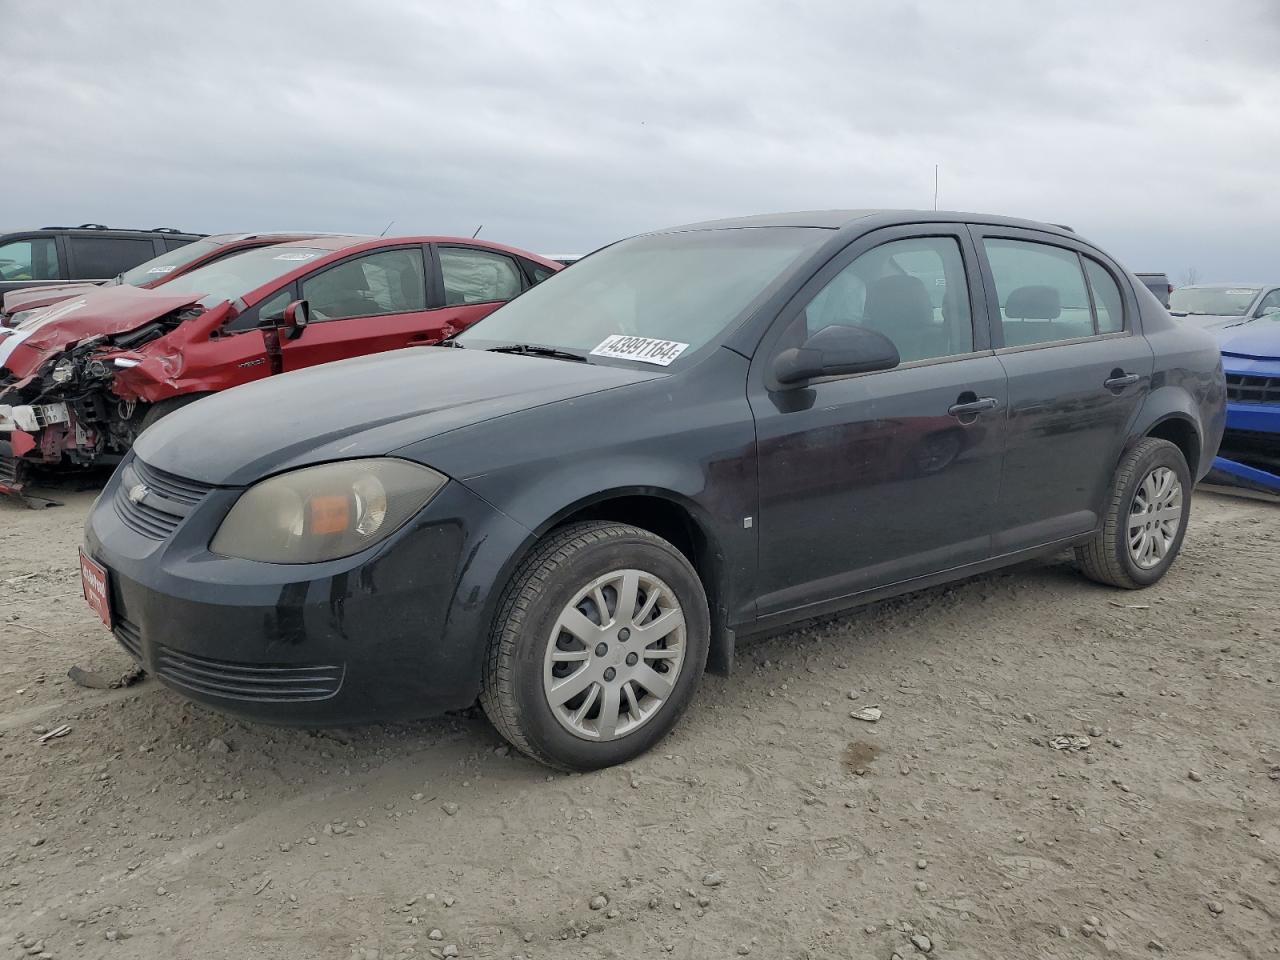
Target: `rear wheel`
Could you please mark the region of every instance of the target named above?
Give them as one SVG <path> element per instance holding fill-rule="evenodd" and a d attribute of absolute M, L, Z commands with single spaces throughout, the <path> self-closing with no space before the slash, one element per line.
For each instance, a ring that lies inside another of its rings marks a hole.
<path fill-rule="evenodd" d="M 1169 441 L 1153 438 L 1146 438 L 1134 445 L 1121 462 L 1114 477 L 1107 511 L 1101 528 L 1091 541 L 1075 550 L 1077 563 L 1086 576 L 1099 582 L 1128 589 L 1136 589 L 1156 583 L 1171 566 L 1181 547 L 1190 513 L 1191 482 L 1189 469 L 1180 449 Z"/>
<path fill-rule="evenodd" d="M 623 762 L 647 750 L 672 728 L 692 698 L 705 666 L 709 642 L 709 612 L 702 585 L 688 560 L 670 543 L 640 528 L 608 521 L 573 524 L 553 533 L 518 570 L 503 597 L 491 636 L 481 703 L 497 730 L 519 750 L 540 761 L 566 770 L 590 770 Z"/>

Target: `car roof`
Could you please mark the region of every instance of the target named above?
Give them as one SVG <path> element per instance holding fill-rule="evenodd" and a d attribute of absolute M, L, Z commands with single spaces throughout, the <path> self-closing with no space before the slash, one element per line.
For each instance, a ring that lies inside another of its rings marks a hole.
<path fill-rule="evenodd" d="M 794 227 L 817 228 L 836 230 L 861 224 L 871 226 L 866 221 L 875 221 L 875 226 L 886 226 L 898 223 L 941 222 L 961 222 L 1032 229 L 1073 236 L 1075 231 L 1063 225 L 998 215 L 951 211 L 880 208 L 855 208 L 762 214 L 733 218 L 698 222 L 651 232 L 662 233 L 695 230 L 726 229 L 769 227 Z"/>
<path fill-rule="evenodd" d="M 485 249 L 520 257 L 557 268 L 563 266 L 540 255 L 521 249 L 477 238 L 437 235 L 375 237 L 347 235 L 327 235 L 309 239 L 302 239 L 280 244 L 281 246 L 292 245 L 335 252 L 342 251 L 356 252 L 362 249 L 374 250 L 383 247 L 416 244 L 459 245 Z"/>
<path fill-rule="evenodd" d="M 224 245 L 261 239 L 276 243 L 304 240 L 333 235 L 314 231 L 255 231 L 257 232 L 227 233 L 210 235 L 202 239 L 217 244 Z"/>

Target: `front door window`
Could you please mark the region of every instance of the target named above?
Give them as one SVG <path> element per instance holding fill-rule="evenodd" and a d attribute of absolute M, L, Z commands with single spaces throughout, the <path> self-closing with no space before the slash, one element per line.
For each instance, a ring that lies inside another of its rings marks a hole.
<path fill-rule="evenodd" d="M 840 324 L 864 326 L 883 334 L 895 343 L 903 363 L 970 353 L 973 349 L 972 322 L 963 262 L 957 241 L 951 237 L 923 237 L 888 242 L 861 255 L 829 282 L 812 300 L 803 313 L 809 336 L 828 326 Z"/>

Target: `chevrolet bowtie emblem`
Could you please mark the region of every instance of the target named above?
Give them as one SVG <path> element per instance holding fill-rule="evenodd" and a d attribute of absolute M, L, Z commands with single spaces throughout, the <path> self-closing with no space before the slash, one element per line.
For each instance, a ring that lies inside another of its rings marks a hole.
<path fill-rule="evenodd" d="M 128 498 L 131 502 L 136 504 L 141 502 L 145 498 L 149 492 L 149 488 L 143 483 L 137 483 L 128 490 L 127 494 Z"/>

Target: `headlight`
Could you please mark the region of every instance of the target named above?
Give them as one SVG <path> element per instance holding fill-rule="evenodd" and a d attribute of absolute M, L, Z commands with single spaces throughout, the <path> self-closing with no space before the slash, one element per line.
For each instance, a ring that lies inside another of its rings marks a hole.
<path fill-rule="evenodd" d="M 447 478 L 432 469 L 400 459 L 382 458 L 336 462 L 297 470 L 257 483 L 241 496 L 215 533 L 210 549 L 216 554 L 273 563 L 312 563 L 350 556 L 384 539 L 417 513 L 447 482 Z"/>
<path fill-rule="evenodd" d="M 50 376 L 53 382 L 61 384 L 69 381 L 73 378 L 75 371 L 75 366 L 71 357 L 65 357 L 56 363 L 52 369 Z"/>

